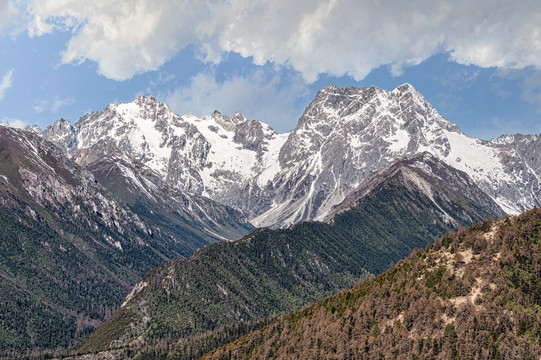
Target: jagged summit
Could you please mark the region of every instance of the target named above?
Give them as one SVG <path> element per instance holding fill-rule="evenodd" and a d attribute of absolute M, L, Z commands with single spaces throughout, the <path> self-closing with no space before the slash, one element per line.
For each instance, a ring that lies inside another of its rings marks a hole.
<path fill-rule="evenodd" d="M 232 119 L 233 120 L 239 122 L 244 121 L 248 120 L 247 119 L 243 114 L 238 111 L 237 110 Z"/>
<path fill-rule="evenodd" d="M 421 95 L 416 89 L 415 87 L 410 84 L 406 82 L 406 83 L 403 84 L 395 88 L 393 91 L 404 92 L 415 92 Z"/>
<path fill-rule="evenodd" d="M 323 137 L 329 135 L 335 128 L 347 126 L 353 122 L 356 133 L 363 130 L 382 132 L 389 136 L 403 138 L 408 135 L 400 135 L 401 129 L 415 136 L 437 131 L 437 127 L 451 131 L 460 132 L 456 125 L 443 118 L 417 90 L 411 85 L 406 83 L 391 91 L 383 90 L 373 86 L 369 88 L 358 88 L 351 86 L 340 88 L 336 85 L 332 85 L 322 90 L 307 108 L 299 121 L 295 130 L 306 130 L 318 127 Z M 430 126 L 433 129 L 425 129 Z"/>
<path fill-rule="evenodd" d="M 157 102 L 165 104 L 165 103 L 158 101 L 155 97 L 151 95 L 147 96 L 141 95 L 139 95 L 134 98 L 133 102 L 138 103 L 157 103 Z"/>
<path fill-rule="evenodd" d="M 541 142 L 535 137 L 506 137 L 489 142 L 472 138 L 462 133 L 456 125 L 441 116 L 413 86 L 406 83 L 389 92 L 375 87 L 365 88 L 329 86 L 321 90 L 305 111 L 294 130 L 280 135 L 268 125 L 256 120 L 249 120 L 238 111 L 232 118 L 215 111 L 210 115 L 199 118 L 192 114 L 179 116 L 153 97 L 138 97 L 131 103 L 110 105 L 100 112 L 85 115 L 70 128 L 52 129 L 45 137 L 57 143 L 69 153 L 75 149 L 88 148 L 101 141 L 110 141 L 122 151 L 159 173 L 167 183 L 179 189 L 201 194 L 244 211 L 256 226 L 282 227 L 303 220 L 321 220 L 369 175 L 386 167 L 396 159 L 406 159 L 426 151 L 451 166 L 464 172 L 505 211 L 514 214 L 541 203 L 541 166 L 534 154 L 541 152 Z"/>

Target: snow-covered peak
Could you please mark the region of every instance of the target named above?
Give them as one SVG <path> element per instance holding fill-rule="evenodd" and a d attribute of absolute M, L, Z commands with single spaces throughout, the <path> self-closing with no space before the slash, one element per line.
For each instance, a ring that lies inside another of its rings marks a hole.
<path fill-rule="evenodd" d="M 292 133 L 279 134 L 267 124 L 248 118 L 237 112 L 232 118 L 217 111 L 201 118 L 190 113 L 180 116 L 152 97 L 139 97 L 127 104 L 112 104 L 100 112 L 86 115 L 73 126 L 74 146 L 86 149 L 101 141 L 108 141 L 133 158 L 154 170 L 168 183 L 183 190 L 188 190 L 241 209 L 259 226 L 285 226 L 303 220 L 321 219 L 367 176 L 386 167 L 397 159 L 407 159 L 423 152 L 428 152 L 449 165 L 466 173 L 507 212 L 514 213 L 540 203 L 541 159 L 537 155 L 541 150 L 541 140 L 534 136 L 517 136 L 503 137 L 489 142 L 469 137 L 460 131 L 456 125 L 442 117 L 412 85 L 406 83 L 391 91 L 375 88 L 339 87 L 335 85 L 322 89 L 307 108 Z M 68 139 L 55 132 L 57 142 Z"/>
<path fill-rule="evenodd" d="M 395 88 L 392 92 L 397 92 L 401 93 L 410 92 L 416 94 L 417 94 L 420 96 L 422 96 L 416 89 L 415 87 L 408 83 L 405 83 Z"/>
<path fill-rule="evenodd" d="M 343 88 L 333 85 L 321 90 L 313 101 L 308 107 L 299 121 L 297 128 L 313 129 L 318 127 L 340 126 L 348 122 L 358 122 L 363 129 L 371 123 L 375 126 L 382 127 L 389 127 L 392 123 L 401 124 L 407 127 L 421 127 L 428 123 L 436 122 L 441 126 L 458 130 L 456 126 L 442 117 L 412 85 L 406 83 L 391 91 L 386 91 L 373 86 L 369 88 L 357 88 L 350 86 Z"/>
<path fill-rule="evenodd" d="M 233 122 L 236 123 L 244 122 L 248 120 L 245 116 L 238 111 L 234 114 L 234 115 L 232 119 Z"/>
<path fill-rule="evenodd" d="M 37 125 L 29 125 L 25 126 L 24 130 L 35 134 L 42 137 L 44 135 L 44 131 Z"/>
<path fill-rule="evenodd" d="M 162 102 L 157 100 L 155 97 L 151 96 L 138 96 L 131 102 L 145 108 L 154 107 L 164 107 L 168 109 L 170 109 L 168 105 Z"/>

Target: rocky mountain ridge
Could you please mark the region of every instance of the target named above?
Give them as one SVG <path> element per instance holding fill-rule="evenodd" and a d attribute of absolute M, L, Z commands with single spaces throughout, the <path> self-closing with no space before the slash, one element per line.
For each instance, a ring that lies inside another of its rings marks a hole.
<path fill-rule="evenodd" d="M 426 151 L 459 170 L 463 171 L 507 213 L 518 213 L 541 203 L 541 163 L 537 155 L 541 150 L 541 138 L 536 135 L 508 135 L 489 141 L 471 138 L 460 131 L 456 125 L 443 118 L 410 84 L 404 84 L 391 91 L 378 89 L 330 86 L 320 91 L 291 132 L 279 134 L 266 124 L 246 118 L 238 112 L 231 118 L 216 111 L 200 119 L 192 114 L 177 115 L 164 104 L 151 97 L 138 97 L 131 103 L 110 105 L 101 112 L 87 114 L 71 126 L 62 119 L 42 132 L 43 136 L 58 144 L 73 156 L 76 150 L 90 147 L 101 141 L 111 142 L 122 151 L 155 171 L 169 184 L 182 190 L 200 194 L 243 211 L 255 226 L 283 227 L 304 220 L 321 220 L 369 175 L 386 167 L 396 159 L 409 158 Z"/>
<path fill-rule="evenodd" d="M 506 213 L 485 193 L 471 180 L 467 174 L 448 165 L 428 152 L 424 152 L 405 160 L 396 160 L 386 168 L 370 175 L 338 205 L 334 207 L 325 220 L 331 223 L 336 215 L 354 207 L 366 196 L 373 192 L 382 182 L 395 177 L 404 186 L 417 191 L 432 201 L 436 212 L 442 221 L 449 223 L 454 228 L 459 228 L 461 224 L 474 223 L 470 213 L 478 213 L 482 219 L 484 217 L 479 212 L 484 212 L 486 216 L 501 217 Z M 458 211 L 456 206 L 464 206 L 464 198 L 476 210 Z M 461 201 L 456 198 L 457 194 L 461 196 Z"/>

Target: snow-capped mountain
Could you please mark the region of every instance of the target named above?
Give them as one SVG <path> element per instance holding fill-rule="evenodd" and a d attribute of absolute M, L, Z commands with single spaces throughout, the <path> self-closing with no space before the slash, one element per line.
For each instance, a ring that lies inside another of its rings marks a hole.
<path fill-rule="evenodd" d="M 419 153 L 428 152 L 456 169 L 463 171 L 507 213 L 517 213 L 541 203 L 541 161 L 537 155 L 541 153 L 541 141 L 538 135 L 506 136 L 490 141 L 471 138 L 460 131 L 456 125 L 443 118 L 411 85 L 405 84 L 390 92 L 373 87 L 363 88 L 330 86 L 320 91 L 301 117 L 295 129 L 288 133 L 280 134 L 264 123 L 247 119 L 239 113 L 230 118 L 217 112 L 202 118 L 189 114 L 179 116 L 162 103 L 151 97 L 138 97 L 131 103 L 112 104 L 100 112 L 86 115 L 72 126 L 58 122 L 44 131 L 44 136 L 64 148 L 73 156 L 76 150 L 90 147 L 101 141 L 111 142 L 122 151 L 154 170 L 168 183 L 180 189 L 200 194 L 242 210 L 256 226 L 281 227 L 304 220 L 321 220 L 369 175 L 386 167 L 396 159 L 410 158 Z"/>
<path fill-rule="evenodd" d="M 508 213 L 517 213 L 541 203 L 541 169 L 537 155 L 541 153 L 541 142 L 538 136 L 523 136 L 507 137 L 490 142 L 472 138 L 461 132 L 456 125 L 446 120 L 410 84 L 405 84 L 389 92 L 374 87 L 358 89 L 351 86 L 341 89 L 333 85 L 321 91 L 307 109 L 281 149 L 279 157 L 281 172 L 272 185 L 279 197 L 274 199 L 278 205 L 273 207 L 253 220 L 255 224 L 289 223 L 307 219 L 321 219 L 369 174 L 384 168 L 397 158 L 409 158 L 421 152 L 429 152 L 451 166 L 468 174 L 479 187 L 489 195 Z"/>

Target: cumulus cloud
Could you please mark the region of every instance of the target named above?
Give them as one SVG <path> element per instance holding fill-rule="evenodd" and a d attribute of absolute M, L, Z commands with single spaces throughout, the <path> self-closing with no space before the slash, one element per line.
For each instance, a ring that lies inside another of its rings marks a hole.
<path fill-rule="evenodd" d="M 270 75 L 261 70 L 257 70 L 245 76 L 235 76 L 223 82 L 217 82 L 213 74 L 199 74 L 193 77 L 190 86 L 178 89 L 167 96 L 166 101 L 175 112 L 181 113 L 191 112 L 198 116 L 210 115 L 215 109 L 230 116 L 234 115 L 236 111 L 242 110 L 243 115 L 250 119 L 255 119 L 274 124 L 277 131 L 288 131 L 295 125 L 294 121 L 300 117 L 298 102 L 303 102 L 308 95 L 308 90 L 301 78 L 288 78 L 285 85 L 279 75 Z"/>
<path fill-rule="evenodd" d="M 13 69 L 10 69 L 4 76 L 0 84 L 0 100 L 2 100 L 5 96 L 6 91 L 12 86 L 12 83 Z"/>
<path fill-rule="evenodd" d="M 195 44 L 205 60 L 219 62 L 223 53 L 236 52 L 245 57 L 252 57 L 255 64 L 270 62 L 291 67 L 300 72 L 306 82 L 314 81 L 322 73 L 338 76 L 347 74 L 360 81 L 372 70 L 386 64 L 393 74 L 400 74 L 404 67 L 414 65 L 437 53 L 448 52 L 452 60 L 462 64 L 517 69 L 529 66 L 541 69 L 541 2 L 534 0 L 517 1 L 499 0 L 419 0 L 398 2 L 394 0 L 299 0 L 294 2 L 283 0 L 231 1 L 211 0 L 202 1 L 142 0 L 127 2 L 120 0 L 99 0 L 83 2 L 72 0 L 33 0 L 27 9 L 32 20 L 30 33 L 38 35 L 60 29 L 74 32 L 62 57 L 66 63 L 90 60 L 97 62 L 101 73 L 110 78 L 120 80 L 129 78 L 138 73 L 156 69 L 189 44 Z"/>
<path fill-rule="evenodd" d="M 130 78 L 135 74 L 156 69 L 183 48 L 195 40 L 194 29 L 197 25 L 197 21 L 203 18 L 207 8 L 203 1 L 141 0 L 135 1 L 113 0 L 78 1 L 74 0 L 35 0 L 27 7 L 32 20 L 29 29 L 30 35 L 37 36 L 55 31 L 71 31 L 75 33 L 69 41 L 62 57 L 64 63 L 75 63 L 90 60 L 97 62 L 99 72 L 111 79 L 122 80 Z"/>

